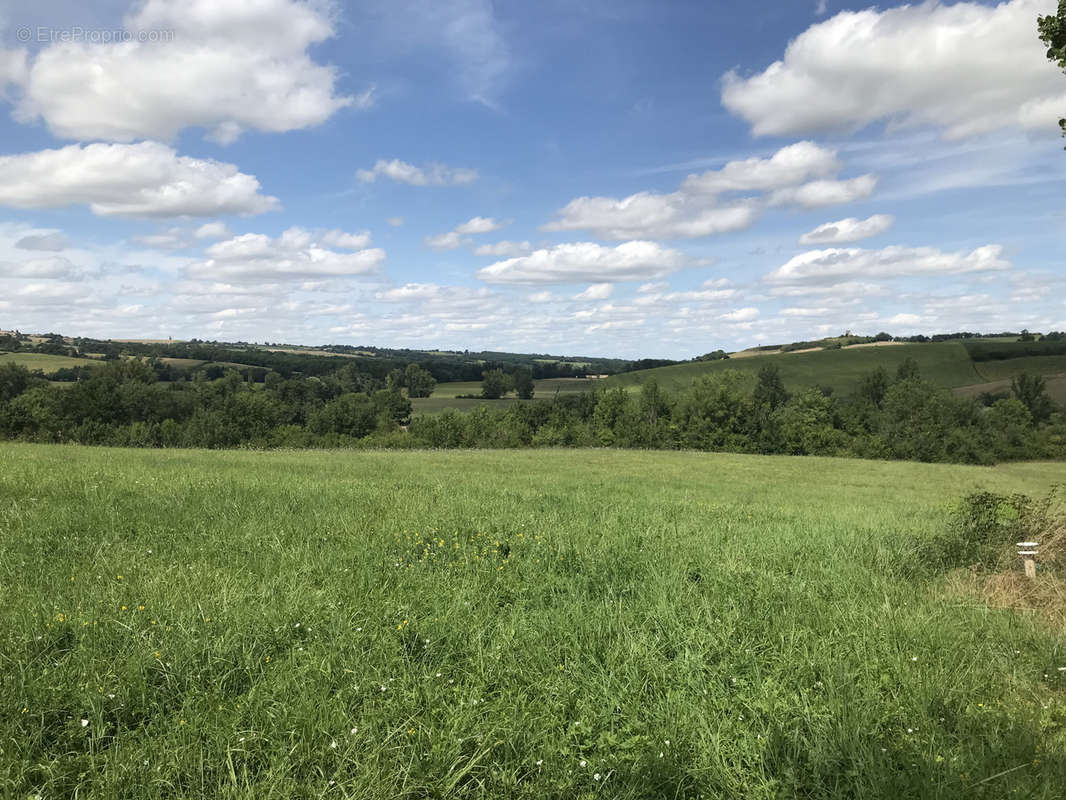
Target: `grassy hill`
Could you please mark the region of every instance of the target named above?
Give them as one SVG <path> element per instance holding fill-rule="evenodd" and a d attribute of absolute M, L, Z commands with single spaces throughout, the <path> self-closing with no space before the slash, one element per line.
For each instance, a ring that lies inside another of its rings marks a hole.
<path fill-rule="evenodd" d="M 755 373 L 766 364 L 776 364 L 787 387 L 829 386 L 838 392 L 852 389 L 862 375 L 881 365 L 893 373 L 907 357 L 917 360 L 923 376 L 947 387 L 983 382 L 962 343 L 953 342 L 908 344 L 873 347 L 850 347 L 844 349 L 758 355 L 714 361 L 689 363 L 617 375 L 607 379 L 608 385 L 633 387 L 652 377 L 662 386 L 676 389 L 686 387 L 701 375 L 727 369 Z"/>
<path fill-rule="evenodd" d="M 0 353 L 0 363 L 15 363 L 24 366 L 30 370 L 40 370 L 47 375 L 60 369 L 69 368 L 100 365 L 102 362 L 90 359 L 36 353 L 16 352 Z"/>
<path fill-rule="evenodd" d="M 1066 764 L 1066 633 L 1033 610 L 1058 579 L 1046 572 L 1012 612 L 1009 581 L 992 593 L 975 576 L 916 571 L 915 546 L 944 530 L 952 499 L 976 487 L 1037 494 L 1066 479 L 1065 464 L 1021 464 L 983 468 L 824 459 L 610 451 L 336 453 L 145 451 L 3 444 L 0 480 L 0 784 L 11 797 L 396 798 L 1061 797 Z"/>

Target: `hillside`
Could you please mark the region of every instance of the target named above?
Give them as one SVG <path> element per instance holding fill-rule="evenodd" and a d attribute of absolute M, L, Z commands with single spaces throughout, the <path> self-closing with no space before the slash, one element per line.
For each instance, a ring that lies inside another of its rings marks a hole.
<path fill-rule="evenodd" d="M 1066 355 L 1033 356 L 989 361 L 974 361 L 967 347 L 960 341 L 943 342 L 895 344 L 891 346 L 855 346 L 838 349 L 762 354 L 746 351 L 743 356 L 713 361 L 692 362 L 611 376 L 604 383 L 609 386 L 635 387 L 652 378 L 665 388 L 681 389 L 703 375 L 725 370 L 735 370 L 754 374 L 767 365 L 776 365 L 787 387 L 830 387 L 836 392 L 852 392 L 862 375 L 882 366 L 892 375 L 904 360 L 911 358 L 918 363 L 922 377 L 946 388 L 957 388 L 1004 381 L 1023 371 L 1045 375 L 1066 374 Z"/>
<path fill-rule="evenodd" d="M 430 798 L 895 797 L 981 798 L 1061 796 L 1066 757 L 1063 630 L 1032 608 L 1059 583 L 1049 572 L 1023 602 L 1003 587 L 985 595 L 983 578 L 931 569 L 913 550 L 943 533 L 952 502 L 974 488 L 1039 495 L 1066 477 L 1064 464 L 1016 464 L 993 469 L 847 460 L 607 451 L 342 453 L 145 451 L 2 444 L 0 482 L 0 782 L 12 797 L 157 797 L 281 798 L 286 797 Z"/>

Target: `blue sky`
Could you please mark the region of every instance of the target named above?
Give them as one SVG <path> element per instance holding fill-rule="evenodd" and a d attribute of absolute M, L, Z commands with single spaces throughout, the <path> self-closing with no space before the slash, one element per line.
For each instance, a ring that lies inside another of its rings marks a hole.
<path fill-rule="evenodd" d="M 189 338 L 676 357 L 851 331 L 900 335 L 958 330 L 1066 329 L 1064 250 L 1066 157 L 1055 121 L 1066 113 L 1066 76 L 1046 61 L 1035 31 L 1036 15 L 1054 11 L 1055 0 L 922 4 L 790 3 L 758 9 L 741 2 L 402 0 L 336 3 L 285 0 L 40 1 L 0 0 L 0 327 L 110 337 Z"/>

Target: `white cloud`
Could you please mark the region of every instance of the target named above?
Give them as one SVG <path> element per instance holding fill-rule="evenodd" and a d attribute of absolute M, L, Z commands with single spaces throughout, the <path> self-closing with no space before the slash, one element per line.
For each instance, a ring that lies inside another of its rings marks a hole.
<path fill-rule="evenodd" d="M 556 219 L 542 227 L 550 231 L 588 230 L 605 239 L 702 237 L 746 229 L 758 219 L 766 205 L 791 205 L 807 208 L 849 202 L 870 195 L 876 184 L 876 177 L 870 174 L 847 180 L 830 179 L 842 168 L 834 151 L 808 142 L 800 142 L 782 148 L 769 158 L 752 158 L 730 162 L 719 169 L 688 176 L 674 193 L 639 192 L 621 199 L 606 197 L 582 197 L 574 199 L 559 211 Z M 722 199 L 721 195 L 738 192 L 755 193 L 755 196 Z"/>
<path fill-rule="evenodd" d="M 782 148 L 769 158 L 752 158 L 729 162 L 719 170 L 713 170 L 697 175 L 689 175 L 682 184 L 682 191 L 715 194 L 727 192 L 771 191 L 784 186 L 792 186 L 814 178 L 822 178 L 837 173 L 841 167 L 835 152 L 808 141 L 802 141 Z"/>
<path fill-rule="evenodd" d="M 986 245 L 969 252 L 945 252 L 929 247 L 913 248 L 894 246 L 878 250 L 868 250 L 856 248 L 835 248 L 809 251 L 798 255 L 764 278 L 770 283 L 830 282 L 858 278 L 885 278 L 911 276 L 950 275 L 1005 269 L 1011 265 L 1002 258 L 1002 247 L 998 245 Z"/>
<path fill-rule="evenodd" d="M 454 231 L 449 232 L 428 237 L 424 240 L 426 245 L 435 250 L 442 251 L 454 250 L 471 243 L 471 240 Z"/>
<path fill-rule="evenodd" d="M 357 233 L 350 233 L 335 229 L 326 231 L 319 236 L 320 242 L 325 245 L 342 249 L 353 250 L 360 250 L 369 246 L 372 240 L 369 232 L 364 231 Z"/>
<path fill-rule="evenodd" d="M 270 279 L 293 279 L 315 277 L 347 277 L 365 275 L 376 272 L 385 258 L 385 251 L 377 248 L 340 253 L 324 247 L 323 235 L 317 235 L 305 229 L 296 227 L 285 230 L 280 237 L 274 238 L 260 234 L 245 234 L 211 245 L 205 252 L 206 258 L 189 266 L 186 272 L 190 277 L 232 281 Z"/>
<path fill-rule="evenodd" d="M 609 283 L 600 283 L 591 285 L 587 289 L 573 296 L 574 300 L 603 300 L 607 299 L 612 295 L 614 287 Z"/>
<path fill-rule="evenodd" d="M 531 251 L 533 247 L 529 241 L 509 241 L 505 240 L 496 243 L 481 245 L 474 250 L 475 255 L 484 256 L 509 257 L 522 255 Z"/>
<path fill-rule="evenodd" d="M 478 234 L 496 231 L 506 226 L 507 223 L 498 221 L 493 218 L 489 218 L 477 216 L 468 221 L 459 225 L 454 229 L 456 233 L 465 234 Z"/>
<path fill-rule="evenodd" d="M 207 216 L 223 214 L 254 214 L 277 209 L 278 199 L 260 194 L 260 184 L 254 176 L 239 172 L 236 166 L 216 161 L 178 156 L 172 148 L 156 142 L 141 142 L 136 144 L 108 144 L 72 145 L 58 149 L 0 157 L 0 204 L 20 208 L 52 208 L 85 204 L 97 216 L 156 217 Z"/>
<path fill-rule="evenodd" d="M 70 244 L 66 236 L 61 231 L 52 231 L 44 233 L 29 234 L 22 237 L 14 243 L 14 247 L 25 250 L 55 252 L 60 252 L 68 248 Z"/>
<path fill-rule="evenodd" d="M 9 263 L 0 262 L 0 270 L 5 278 L 69 279 L 75 278 L 78 272 L 73 263 L 67 259 L 59 256 L 46 257 L 26 260 L 21 262 Z"/>
<path fill-rule="evenodd" d="M 819 208 L 832 205 L 846 204 L 871 196 L 877 184 L 876 176 L 868 174 L 847 180 L 816 180 L 799 186 L 780 189 L 773 192 L 770 199 L 771 205 L 793 205 L 807 209 Z"/>
<path fill-rule="evenodd" d="M 501 261 L 479 270 L 478 277 L 491 283 L 536 284 L 628 281 L 662 277 L 683 267 L 687 259 L 678 251 L 664 248 L 654 242 L 644 241 L 630 241 L 614 247 L 607 247 L 592 243 L 577 243 L 558 245 L 549 249 L 539 249 L 528 255 Z"/>
<path fill-rule="evenodd" d="M 1007 127 L 1046 131 L 1052 136 L 1066 103 L 1061 74 L 1047 59 L 1036 37 L 1035 22 L 1038 13 L 1055 13 L 1055 0 L 1011 0 L 992 7 L 967 1 L 949 5 L 930 2 L 887 9 L 844 12 L 812 26 L 789 44 L 782 59 L 748 79 L 732 71 L 723 78 L 722 102 L 729 110 L 748 121 L 756 135 L 784 136 L 830 131 L 852 131 L 881 119 L 897 126 L 935 126 L 952 140 Z"/>
<path fill-rule="evenodd" d="M 883 321 L 890 325 L 916 325 L 921 324 L 922 318 L 918 315 L 906 313 L 899 313 Z"/>
<path fill-rule="evenodd" d="M 540 292 L 533 293 L 527 296 L 527 300 L 532 303 L 541 304 L 554 302 L 556 298 L 550 291 L 545 290 Z"/>
<path fill-rule="evenodd" d="M 226 238 L 232 235 L 224 223 L 215 221 L 203 224 L 193 232 L 194 238 L 202 240 L 205 239 L 221 239 Z"/>
<path fill-rule="evenodd" d="M 745 307 L 720 315 L 719 319 L 729 322 L 741 323 L 745 322 L 749 322 L 759 317 L 760 313 L 758 309 L 754 307 Z"/>
<path fill-rule="evenodd" d="M 374 182 L 379 176 L 414 186 L 436 186 L 469 184 L 478 179 L 478 172 L 473 169 L 452 167 L 434 162 L 422 168 L 400 160 L 395 159 L 390 161 L 378 160 L 370 170 L 361 169 L 356 172 L 357 179 L 365 183 Z"/>
<path fill-rule="evenodd" d="M 830 309 L 826 307 L 818 307 L 814 308 L 808 307 L 788 307 L 783 309 L 779 312 L 782 316 L 797 317 L 823 317 L 830 313 Z"/>
<path fill-rule="evenodd" d="M 846 243 L 858 241 L 878 235 L 888 230 L 894 222 L 894 216 L 885 214 L 875 214 L 864 220 L 851 217 L 833 222 L 825 223 L 802 235 L 799 240 L 800 244 L 805 245 Z"/>
<path fill-rule="evenodd" d="M 21 73 L 14 72 L 22 91 L 15 108 L 16 119 L 26 122 L 41 118 L 53 134 L 66 139 L 128 141 L 143 138 L 170 140 L 186 127 L 204 127 L 215 141 L 232 142 L 245 130 L 281 132 L 319 125 L 344 106 L 366 107 L 372 102 L 372 90 L 355 97 L 335 94 L 336 69 L 314 63 L 307 50 L 335 35 L 326 4 L 283 0 L 145 0 L 123 23 L 132 40 L 115 43 L 64 42 L 47 45 Z"/>

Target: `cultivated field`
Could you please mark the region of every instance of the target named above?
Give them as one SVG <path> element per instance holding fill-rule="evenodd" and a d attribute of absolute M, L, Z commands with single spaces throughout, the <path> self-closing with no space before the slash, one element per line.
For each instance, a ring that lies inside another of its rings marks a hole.
<path fill-rule="evenodd" d="M 103 362 L 88 359 L 74 358 L 47 354 L 15 352 L 16 353 L 0 353 L 0 363 L 15 363 L 23 366 L 30 370 L 40 370 L 46 374 L 54 372 L 60 369 L 87 366 L 97 366 Z"/>
<path fill-rule="evenodd" d="M 512 395 L 498 400 L 486 400 L 478 398 L 458 397 L 462 395 L 480 395 L 483 384 L 479 381 L 439 382 L 430 398 L 412 398 L 412 408 L 415 413 L 436 413 L 448 408 L 466 411 L 483 405 L 493 408 L 522 401 Z M 565 394 L 586 391 L 595 384 L 595 380 L 583 378 L 553 378 L 534 381 L 534 399 L 551 399 L 557 394 Z"/>
<path fill-rule="evenodd" d="M 0 478 L 0 795 L 13 797 L 362 798 L 1064 797 L 1066 787 L 1066 651 L 1061 632 L 1029 612 L 992 609 L 950 576 L 921 571 L 915 544 L 942 530 L 951 500 L 976 487 L 1037 493 L 1066 478 L 1066 463 L 980 468 L 825 459 L 608 451 L 290 453 L 147 451 L 3 444 Z"/>

